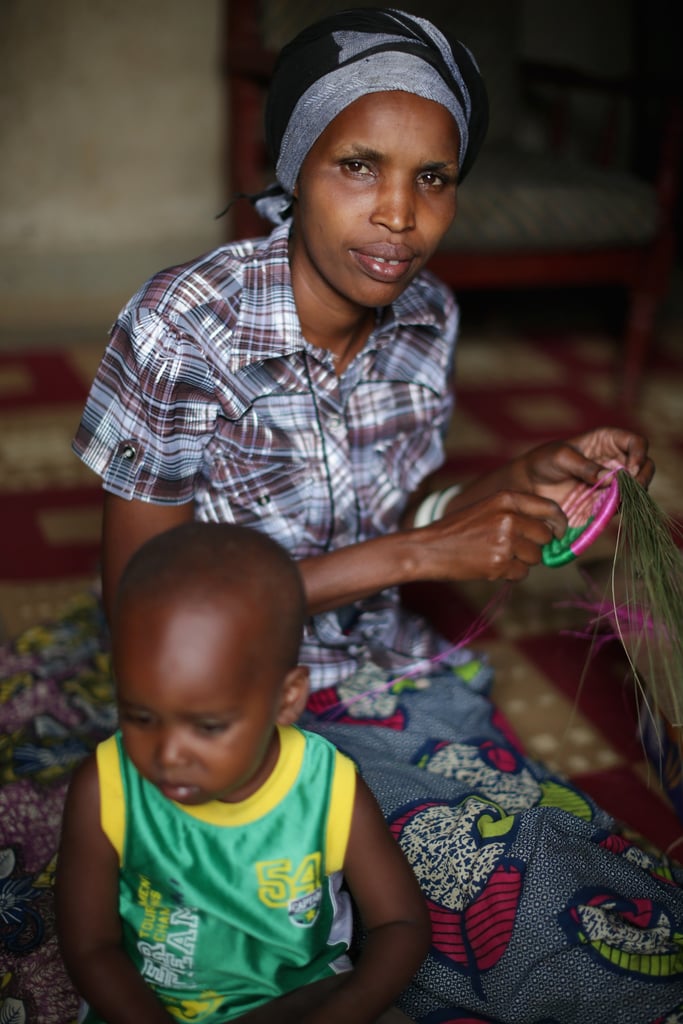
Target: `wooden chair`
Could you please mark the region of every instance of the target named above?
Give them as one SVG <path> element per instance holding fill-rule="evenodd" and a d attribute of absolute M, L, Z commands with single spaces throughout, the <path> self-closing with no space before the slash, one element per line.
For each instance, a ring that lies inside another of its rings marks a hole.
<path fill-rule="evenodd" d="M 634 405 L 655 333 L 658 308 L 668 288 L 675 251 L 674 213 L 680 169 L 683 116 L 677 98 L 654 95 L 645 79 L 609 79 L 571 69 L 521 61 L 518 57 L 519 5 L 513 0 L 461 0 L 456 6 L 447 0 L 396 5 L 448 25 L 475 53 L 491 95 L 491 123 L 488 138 L 473 170 L 460 189 L 458 215 L 430 267 L 456 291 L 589 285 L 622 287 L 627 300 L 617 392 L 623 406 Z M 229 111 L 228 161 L 229 194 L 257 191 L 272 179 L 263 142 L 263 102 L 277 48 L 296 32 L 322 14 L 349 4 L 327 0 L 264 0 L 262 4 L 227 0 L 225 76 Z M 637 100 L 664 110 L 655 176 L 646 181 L 630 170 L 630 161 L 615 167 L 615 157 L 624 153 L 617 130 L 637 112 Z M 593 161 L 577 145 L 569 117 L 578 102 L 593 123 L 598 96 L 606 102 L 599 149 Z M 249 203 L 239 201 L 232 210 L 232 238 L 260 235 L 267 229 Z M 547 138 L 538 137 L 539 114 L 547 120 Z"/>

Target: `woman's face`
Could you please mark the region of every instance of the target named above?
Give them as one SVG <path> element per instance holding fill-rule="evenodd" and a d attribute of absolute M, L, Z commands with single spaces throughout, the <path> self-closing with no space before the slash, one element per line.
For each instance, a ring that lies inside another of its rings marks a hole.
<path fill-rule="evenodd" d="M 303 163 L 294 193 L 294 228 L 291 257 L 295 297 L 322 304 L 321 309 L 347 304 L 355 308 L 384 307 L 396 299 L 430 258 L 455 216 L 459 142 L 457 126 L 450 113 L 441 105 L 405 92 L 382 92 L 360 98 L 338 115 L 318 138 Z"/>

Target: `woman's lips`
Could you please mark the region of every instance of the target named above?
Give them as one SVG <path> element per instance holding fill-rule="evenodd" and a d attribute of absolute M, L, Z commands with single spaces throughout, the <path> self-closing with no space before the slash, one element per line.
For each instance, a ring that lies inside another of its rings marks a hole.
<path fill-rule="evenodd" d="M 400 281 L 409 271 L 415 258 L 414 251 L 404 246 L 396 246 L 386 243 L 379 243 L 350 250 L 351 254 L 364 273 L 374 280 L 385 283 L 394 283 Z"/>

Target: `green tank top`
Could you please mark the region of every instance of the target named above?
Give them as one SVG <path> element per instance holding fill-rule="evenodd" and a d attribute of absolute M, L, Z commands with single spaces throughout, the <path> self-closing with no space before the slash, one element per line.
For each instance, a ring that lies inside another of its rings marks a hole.
<path fill-rule="evenodd" d="M 280 752 L 275 770 L 258 791 L 239 805 L 216 801 L 196 807 L 183 806 L 168 800 L 134 768 L 124 751 L 119 733 L 97 747 L 102 827 L 118 853 L 120 868 L 119 904 L 125 948 L 144 978 L 177 1021 L 212 1024 L 232 1019 L 288 991 L 351 967 L 347 954 L 353 922 L 348 894 L 341 889 L 341 874 L 350 828 L 356 780 L 354 764 L 320 736 L 291 727 L 279 728 Z M 89 1010 L 84 1021 L 93 1024 L 100 1019 Z"/>

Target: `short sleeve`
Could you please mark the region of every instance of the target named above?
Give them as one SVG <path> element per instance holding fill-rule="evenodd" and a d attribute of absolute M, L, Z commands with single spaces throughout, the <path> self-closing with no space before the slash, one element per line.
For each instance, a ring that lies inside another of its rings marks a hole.
<path fill-rule="evenodd" d="M 134 498 L 160 504 L 181 504 L 192 500 L 208 440 L 214 429 L 218 410 L 213 373 L 197 340 L 183 332 L 178 325 L 155 310 L 143 307 L 132 302 L 117 321 L 92 386 L 73 445 L 74 450 L 88 467 L 101 476 L 105 490 L 127 499 Z"/>

